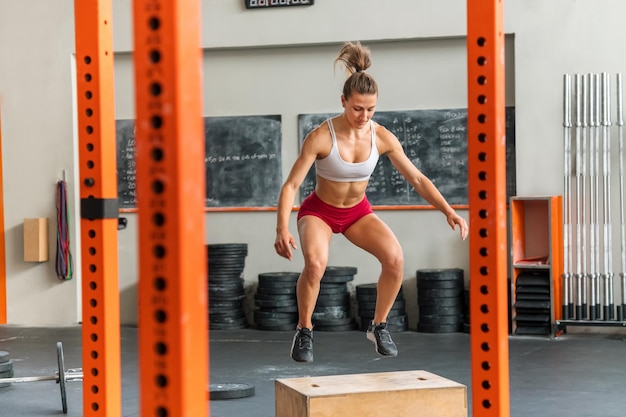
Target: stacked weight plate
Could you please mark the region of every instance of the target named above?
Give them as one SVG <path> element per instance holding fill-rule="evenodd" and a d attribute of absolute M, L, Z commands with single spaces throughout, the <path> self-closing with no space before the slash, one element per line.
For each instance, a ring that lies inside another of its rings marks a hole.
<path fill-rule="evenodd" d="M 245 264 L 245 258 L 247 254 L 247 244 L 227 243 L 225 244 L 213 244 L 207 245 L 208 250 L 209 292 L 209 316 L 210 328 L 214 330 L 224 330 L 239 329 L 247 327 L 247 319 L 241 303 L 245 297 L 244 290 L 244 280 L 242 276 Z"/>
<path fill-rule="evenodd" d="M 429 333 L 444 333 L 461 332 L 464 327 L 464 278 L 463 269 L 425 269 L 417 271 L 417 287 L 419 312 L 418 331 Z"/>
<path fill-rule="evenodd" d="M 356 286 L 356 297 L 358 305 L 358 311 L 360 319 L 360 331 L 366 331 L 370 323 L 374 318 L 377 294 L 377 283 L 370 283 L 368 284 L 361 284 Z M 400 332 L 408 330 L 408 321 L 406 313 L 406 303 L 403 294 L 402 287 L 398 293 L 387 319 L 387 324 L 390 332 Z"/>
<path fill-rule="evenodd" d="M 351 267 L 331 266 L 326 268 L 320 286 L 320 291 L 312 317 L 315 331 L 341 331 L 356 330 L 356 324 L 354 318 L 350 316 L 351 305 L 350 300 L 350 294 L 346 284 L 353 280 L 358 269 Z"/>
<path fill-rule="evenodd" d="M 515 310 L 516 334 L 533 335 L 547 335 L 551 333 L 550 312 L 551 305 L 550 294 L 550 276 L 548 271 L 526 271 L 519 274 L 516 281 L 515 289 L 516 293 Z"/>
<path fill-rule="evenodd" d="M 4 351 L 0 351 L 0 378 L 12 378 L 14 375 L 13 362 L 10 358 L 9 352 Z M 7 387 L 11 385 L 10 383 L 0 383 L 0 388 Z"/>
<path fill-rule="evenodd" d="M 262 273 L 258 275 L 258 286 L 255 295 L 255 305 L 259 308 L 253 312 L 256 327 L 260 330 L 272 330 L 276 331 L 293 330 L 296 328 L 298 321 L 298 314 L 296 294 L 296 286 L 298 278 L 300 274 L 297 272 L 275 272 L 273 273 Z"/>

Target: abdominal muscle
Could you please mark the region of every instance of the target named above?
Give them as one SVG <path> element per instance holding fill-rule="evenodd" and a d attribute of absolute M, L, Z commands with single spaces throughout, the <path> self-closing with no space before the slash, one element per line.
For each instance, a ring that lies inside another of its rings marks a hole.
<path fill-rule="evenodd" d="M 339 182 L 328 180 L 319 176 L 315 179 L 317 180 L 315 191 L 318 197 L 327 204 L 340 208 L 349 208 L 354 206 L 361 202 L 365 196 L 365 192 L 368 182 L 369 181 L 349 182 Z"/>

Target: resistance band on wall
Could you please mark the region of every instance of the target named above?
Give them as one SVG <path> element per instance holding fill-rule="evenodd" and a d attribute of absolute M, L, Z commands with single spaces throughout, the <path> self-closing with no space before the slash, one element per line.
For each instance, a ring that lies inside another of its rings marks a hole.
<path fill-rule="evenodd" d="M 56 271 L 57 277 L 61 280 L 70 280 L 73 276 L 73 270 L 72 257 L 70 249 L 69 228 L 69 212 L 67 206 L 67 189 L 65 180 L 61 180 L 57 182 L 56 193 L 57 221 L 57 236 Z"/>

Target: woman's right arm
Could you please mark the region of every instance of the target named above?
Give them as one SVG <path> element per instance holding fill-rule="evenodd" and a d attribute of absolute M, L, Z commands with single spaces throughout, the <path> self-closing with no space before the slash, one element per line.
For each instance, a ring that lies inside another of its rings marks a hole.
<path fill-rule="evenodd" d="M 278 201 L 277 214 L 275 249 L 278 254 L 290 260 L 292 259 L 292 250 L 297 248 L 295 240 L 289 231 L 289 219 L 294 204 L 295 196 L 308 172 L 320 152 L 316 149 L 320 141 L 315 138 L 319 137 L 319 129 L 315 129 L 303 142 L 301 151 L 281 189 Z"/>

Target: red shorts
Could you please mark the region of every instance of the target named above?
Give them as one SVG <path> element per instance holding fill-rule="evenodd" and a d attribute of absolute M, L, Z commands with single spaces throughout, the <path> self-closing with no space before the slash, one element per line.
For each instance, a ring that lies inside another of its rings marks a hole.
<path fill-rule="evenodd" d="M 366 196 L 361 202 L 352 207 L 346 208 L 340 208 L 327 204 L 318 197 L 313 191 L 301 204 L 297 217 L 298 221 L 302 216 L 312 215 L 321 219 L 331 228 L 333 233 L 344 233 L 347 229 L 364 216 L 374 212 L 373 211 Z"/>

